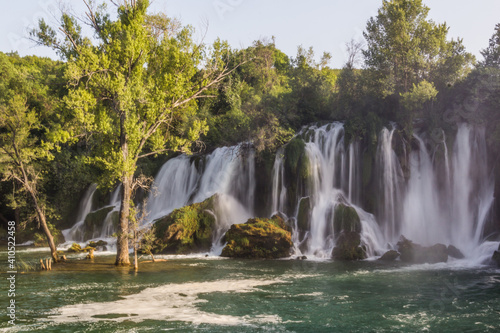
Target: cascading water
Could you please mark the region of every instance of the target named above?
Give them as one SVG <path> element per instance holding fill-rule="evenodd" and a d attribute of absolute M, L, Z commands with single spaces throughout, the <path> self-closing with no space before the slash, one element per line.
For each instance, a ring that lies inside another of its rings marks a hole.
<path fill-rule="evenodd" d="M 341 204 L 353 207 L 359 215 L 362 227 L 361 240 L 371 257 L 394 246 L 401 235 L 424 245 L 439 243 L 453 244 L 466 253 L 477 250 L 483 236 L 483 230 L 494 200 L 494 182 L 488 172 L 484 129 L 479 129 L 459 124 L 452 150 L 448 148 L 444 132 L 432 141 L 424 134 L 415 134 L 411 145 L 407 145 L 398 138 L 395 125 L 380 132 L 377 150 L 372 153 L 375 164 L 372 185 L 366 189 L 366 180 L 360 178 L 370 166 L 360 142 L 354 141 L 347 144 L 344 140 L 344 127 L 342 123 L 333 123 L 328 125 L 305 128 L 296 136 L 304 141 L 303 152 L 307 176 L 299 175 L 292 180 L 287 169 L 287 147 L 278 148 L 269 184 L 270 202 L 266 208 L 269 216 L 281 212 L 295 219 L 295 227 L 292 235 L 296 254 L 329 259 L 335 243 L 333 221 L 336 207 Z M 244 144 L 236 146 L 219 148 L 204 157 L 189 157 L 182 155 L 171 159 L 164 164 L 155 179 L 154 189 L 147 199 L 148 223 L 165 216 L 177 208 L 202 201 L 217 193 L 216 206 L 211 213 L 215 216 L 217 223 L 213 237 L 212 254 L 220 254 L 223 246 L 221 239 L 232 224 L 245 222 L 255 215 L 256 189 L 255 152 Z M 80 208 L 79 219 L 73 228 L 63 232 L 67 240 L 80 240 L 85 216 L 91 209 L 94 186 L 88 190 Z M 114 207 L 109 213 L 99 237 L 109 237 L 113 232 L 111 215 L 119 208 L 119 187 L 113 193 L 110 205 Z M 297 224 L 302 200 L 309 206 L 307 226 Z M 368 190 L 375 216 L 364 210 L 363 204 L 366 200 Z M 397 155 L 395 146 L 400 146 L 403 152 Z M 490 244 L 484 248 L 490 250 L 494 245 Z"/>
<path fill-rule="evenodd" d="M 400 182 L 401 170 L 392 146 L 392 132 L 383 131 L 379 145 L 379 167 L 383 172 L 384 213 L 379 218 L 388 242 L 395 242 L 399 234 L 424 245 L 439 243 L 452 244 L 460 248 L 467 254 L 479 245 L 484 226 L 493 203 L 494 183 L 488 173 L 484 130 L 461 124 L 458 128 L 451 158 L 448 157 L 448 149 L 444 135 L 442 142 L 434 145 L 434 151 L 429 151 L 433 145 L 426 145 L 425 139 L 415 134 L 413 149 L 409 154 L 408 161 L 410 172 L 409 178 L 402 187 L 393 185 Z M 443 149 L 444 157 L 440 159 L 435 157 L 437 149 Z"/>
<path fill-rule="evenodd" d="M 212 253 L 219 255 L 222 249 L 221 239 L 232 224 L 244 222 L 253 216 L 254 210 L 253 205 L 255 193 L 255 155 L 253 150 L 240 146 L 218 148 L 212 153 L 206 156 L 204 160 L 197 161 L 183 155 L 171 159 L 164 164 L 157 176 L 153 185 L 156 193 L 151 193 L 147 202 L 149 222 L 167 215 L 175 209 L 193 203 L 201 202 L 215 194 L 219 195 L 213 213 L 216 218 L 216 231 L 213 237 Z"/>
<path fill-rule="evenodd" d="M 379 205 L 379 218 L 381 222 L 385 222 L 383 227 L 385 239 L 391 242 L 395 241 L 399 235 L 399 223 L 400 219 L 398 207 L 400 206 L 400 201 L 402 189 L 401 188 L 404 182 L 403 172 L 400 165 L 398 158 L 392 147 L 392 143 L 395 129 L 394 125 L 391 131 L 385 128 L 381 131 L 379 138 L 379 143 L 377 151 L 377 163 L 380 167 L 379 174 L 379 188 L 381 189 L 382 201 Z"/>
<path fill-rule="evenodd" d="M 72 226 L 74 227 L 61 231 L 61 232 L 67 242 L 72 241 L 83 241 L 84 225 L 85 216 L 92 211 L 92 202 L 94 194 L 97 188 L 97 184 L 92 184 L 86 191 L 80 203 L 78 212 L 76 220 L 77 222 Z"/>
<path fill-rule="evenodd" d="M 323 258 L 329 258 L 335 244 L 333 230 L 333 222 L 335 207 L 341 203 L 354 207 L 360 217 L 362 225 L 362 241 L 367 246 L 369 255 L 373 255 L 375 251 L 382 249 L 383 239 L 374 217 L 352 202 L 356 200 L 359 189 L 359 142 L 349 143 L 347 151 L 345 147 L 344 136 L 344 128 L 342 123 L 334 123 L 318 127 L 311 127 L 303 130 L 298 135 L 306 141 L 305 148 L 308 164 L 309 176 L 303 187 L 302 193 L 297 193 L 297 197 L 292 199 L 295 208 L 294 218 L 298 218 L 300 201 L 305 197 L 309 198 L 311 210 L 309 229 L 305 234 L 304 238 L 300 240 L 298 227 L 294 232 L 294 239 L 296 251 L 312 256 Z M 284 198 L 286 197 L 287 185 L 284 179 L 284 173 L 283 153 L 279 151 L 275 161 L 273 173 L 272 206 L 273 212 L 277 209 L 284 211 Z"/>
<path fill-rule="evenodd" d="M 113 216 L 119 212 L 121 206 L 120 197 L 120 193 L 122 188 L 121 183 L 111 194 L 110 204 L 113 208 L 106 216 L 104 222 L 103 227 L 100 233 L 99 238 L 107 238 L 111 237 L 116 230 L 113 224 Z"/>

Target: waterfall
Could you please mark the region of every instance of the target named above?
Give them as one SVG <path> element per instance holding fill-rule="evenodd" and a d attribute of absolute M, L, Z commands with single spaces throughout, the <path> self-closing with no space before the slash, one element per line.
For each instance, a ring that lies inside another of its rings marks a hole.
<path fill-rule="evenodd" d="M 77 216 L 76 221 L 72 228 L 66 229 L 61 231 L 66 241 L 66 242 L 73 241 L 83 241 L 84 223 L 85 218 L 92 210 L 92 202 L 94 194 L 97 188 L 97 184 L 92 184 L 86 191 L 80 202 Z"/>
<path fill-rule="evenodd" d="M 221 239 L 232 224 L 246 222 L 254 213 L 255 183 L 255 154 L 253 150 L 241 145 L 236 146 L 219 148 L 199 161 L 198 167 L 195 159 L 182 155 L 171 159 L 164 164 L 156 177 L 153 186 L 154 192 L 150 194 L 147 203 L 148 217 L 150 222 L 167 215 L 175 209 L 194 203 L 201 202 L 215 194 L 220 194 L 213 212 L 216 219 L 216 225 L 213 240 L 212 252 L 219 255 L 222 249 Z"/>
<path fill-rule="evenodd" d="M 436 176 L 432 160 L 423 140 L 418 136 L 414 134 L 414 138 L 418 144 L 418 149 L 411 152 L 409 158 L 411 176 L 408 182 L 402 205 L 402 215 L 401 234 L 415 242 L 425 245 L 429 245 L 440 242 L 450 243 L 449 235 L 444 224 L 446 217 L 442 208 L 446 204 L 439 195 Z"/>
<path fill-rule="evenodd" d="M 120 183 L 111 194 L 110 202 L 109 206 L 112 206 L 113 208 L 107 215 L 104 221 L 103 227 L 100 233 L 99 238 L 108 238 L 116 231 L 113 222 L 113 215 L 119 213 L 121 207 L 120 194 L 122 187 Z"/>
<path fill-rule="evenodd" d="M 448 156 L 449 152 L 444 134 L 442 142 L 437 143 L 435 149 L 441 145 L 444 153 L 442 160 L 437 159 L 435 152 L 430 151 L 432 144 L 426 144 L 425 138 L 417 134 L 413 136 L 414 141 L 413 148 L 408 157 L 410 172 L 409 179 L 400 186 L 394 186 L 394 181 L 399 182 L 401 172 L 392 145 L 392 132 L 384 129 L 381 134 L 378 156 L 379 169 L 383 170 L 383 186 L 384 200 L 382 212 L 378 217 L 388 242 L 395 242 L 399 234 L 424 245 L 431 245 L 436 243 L 453 244 L 467 253 L 479 246 L 484 227 L 494 200 L 494 181 L 489 174 L 484 130 L 462 124 L 458 126 L 451 157 Z"/>
<path fill-rule="evenodd" d="M 379 144 L 377 150 L 377 160 L 379 172 L 378 176 L 380 181 L 379 186 L 382 196 L 382 201 L 379 205 L 379 216 L 384 224 L 384 237 L 391 242 L 395 241 L 399 235 L 399 224 L 400 218 L 398 208 L 400 204 L 401 186 L 403 179 L 403 173 L 396 154 L 393 149 L 392 144 L 395 129 L 394 125 L 391 131 L 385 128 L 381 131 L 379 138 Z"/>
<path fill-rule="evenodd" d="M 372 254 L 383 248 L 383 237 L 373 215 L 366 212 L 352 202 L 357 199 L 359 188 L 359 167 L 360 155 L 358 142 L 351 142 L 346 151 L 344 137 L 344 128 L 342 123 L 335 123 L 318 127 L 312 127 L 304 129 L 297 136 L 304 138 L 309 171 L 309 179 L 305 182 L 302 193 L 298 193 L 293 203 L 295 208 L 293 217 L 297 221 L 299 205 L 304 196 L 309 197 L 311 209 L 309 229 L 301 240 L 299 236 L 299 231 L 296 225 L 293 236 L 296 252 L 320 258 L 329 258 L 334 247 L 333 220 L 335 208 L 339 203 L 346 203 L 354 207 L 360 217 L 363 228 L 362 235 L 362 241 L 369 248 L 368 253 Z M 286 195 L 287 187 L 284 176 L 283 150 L 279 150 L 276 156 L 273 172 L 272 193 L 272 211 L 284 211 L 283 199 Z"/>
<path fill-rule="evenodd" d="M 271 211 L 273 215 L 279 212 L 285 212 L 286 188 L 284 181 L 284 170 L 283 166 L 284 150 L 283 148 L 278 149 L 273 167 L 272 190 L 272 205 Z"/>
<path fill-rule="evenodd" d="M 268 216 L 283 213 L 294 222 L 292 236 L 295 253 L 320 258 L 329 258 L 335 245 L 333 222 L 336 207 L 341 204 L 353 207 L 360 218 L 362 227 L 361 240 L 369 256 L 374 256 L 394 246 L 401 235 L 423 245 L 432 245 L 436 243 L 453 244 L 466 253 L 473 253 L 482 242 L 484 226 L 488 220 L 494 200 L 494 180 L 489 172 L 484 129 L 463 124 L 459 126 L 450 149 L 443 131 L 434 131 L 430 141 L 427 134 L 416 131 L 410 144 L 404 142 L 397 133 L 396 125 L 381 130 L 376 150 L 369 150 L 356 140 L 346 142 L 344 125 L 339 122 L 329 124 L 304 128 L 295 137 L 302 141 L 298 168 L 307 168 L 306 172 L 289 170 L 287 146 L 279 148 L 275 157 L 268 184 L 269 203 L 266 207 Z M 255 170 L 255 152 L 248 144 L 218 148 L 208 155 L 192 157 L 180 155 L 167 161 L 156 175 L 152 191 L 147 198 L 146 209 L 148 213 L 146 225 L 169 214 L 175 209 L 194 203 L 201 202 L 218 193 L 218 198 L 212 212 L 216 221 L 213 237 L 212 254 L 220 254 L 224 245 L 221 240 L 232 224 L 244 223 L 264 207 L 254 207 L 256 195 L 265 195 L 256 191 L 256 177 L 262 177 Z M 92 198 L 96 185 L 91 185 L 81 200 L 76 225 L 62 232 L 67 240 L 83 241 L 85 216 L 92 211 Z M 113 232 L 113 216 L 120 209 L 119 195 L 121 187 L 117 187 L 111 195 L 109 207 L 114 207 L 109 212 L 99 233 L 92 236 L 109 237 Z M 298 223 L 301 208 L 308 221 Z M 369 211 L 363 206 L 367 201 L 371 202 Z M 371 175 L 371 179 L 366 180 L 365 174 Z M 291 179 L 294 172 L 298 178 Z M 491 244 L 483 248 L 488 250 Z"/>

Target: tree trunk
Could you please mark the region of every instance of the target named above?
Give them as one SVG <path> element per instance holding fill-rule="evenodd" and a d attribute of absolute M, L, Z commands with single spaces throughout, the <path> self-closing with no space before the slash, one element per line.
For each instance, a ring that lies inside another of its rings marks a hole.
<path fill-rule="evenodd" d="M 137 248 L 138 247 L 134 246 L 134 268 L 137 272 L 138 268 L 138 263 L 137 252 Z"/>
<path fill-rule="evenodd" d="M 51 253 L 51 255 L 55 263 L 59 261 L 59 259 L 57 253 L 57 249 L 53 239 L 53 237 L 48 227 L 45 216 L 42 210 L 39 206 L 35 194 L 30 191 L 31 196 L 34 203 L 38 218 L 43 231 L 45 233 L 47 240 Z"/>
<path fill-rule="evenodd" d="M 131 192 L 132 180 L 132 176 L 124 173 L 122 180 L 122 186 L 121 203 L 119 219 L 119 227 L 117 241 L 117 252 L 115 265 L 130 265 L 129 255 L 128 232 L 129 222 L 130 208 Z"/>

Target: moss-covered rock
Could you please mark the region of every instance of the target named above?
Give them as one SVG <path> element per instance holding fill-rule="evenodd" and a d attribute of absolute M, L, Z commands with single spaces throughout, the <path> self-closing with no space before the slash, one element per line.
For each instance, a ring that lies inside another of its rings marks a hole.
<path fill-rule="evenodd" d="M 366 258 L 366 251 L 361 245 L 361 238 L 360 234 L 361 230 L 361 222 L 359 216 L 354 208 L 343 203 L 339 203 L 335 208 L 334 212 L 333 225 L 334 233 L 336 236 L 335 246 L 332 252 L 332 258 L 339 260 L 361 260 Z"/>
<path fill-rule="evenodd" d="M 403 236 L 402 235 L 400 241 L 397 243 L 401 261 L 411 263 L 431 263 L 446 262 L 448 258 L 447 247 L 443 244 L 436 244 L 429 247 L 425 247 L 419 244 L 414 243 Z"/>
<path fill-rule="evenodd" d="M 112 212 L 111 219 L 112 219 L 112 223 L 116 231 L 118 229 L 119 217 L 119 212 L 113 212 L 114 206 L 108 206 L 90 213 L 85 217 L 83 230 L 84 230 L 83 240 L 91 239 L 99 236 L 104 226 L 104 223 L 109 213 Z"/>
<path fill-rule="evenodd" d="M 334 213 L 334 229 L 335 235 L 343 231 L 361 233 L 361 222 L 359 216 L 354 208 L 343 203 L 339 203 L 335 208 Z"/>
<path fill-rule="evenodd" d="M 223 250 L 221 255 L 225 257 L 242 258 L 261 258 L 270 259 L 281 258 L 290 256 L 290 252 L 293 245 L 291 238 L 291 229 L 281 216 L 274 215 L 271 219 L 261 218 L 257 218 L 249 219 L 246 223 L 233 225 L 225 236 L 226 245 Z"/>
<path fill-rule="evenodd" d="M 211 248 L 213 230 L 216 220 L 213 211 L 218 195 L 215 195 L 200 203 L 197 203 L 177 209 L 165 217 L 155 221 L 155 233 L 158 243 L 154 251 L 157 252 L 182 254 L 207 251 Z"/>
<path fill-rule="evenodd" d="M 98 240 L 97 242 L 95 241 L 90 241 L 86 246 L 86 248 L 93 248 L 99 250 L 106 251 L 107 249 L 106 245 L 108 244 L 107 242 L 102 240 Z"/>
<path fill-rule="evenodd" d="M 362 246 L 361 248 L 361 238 L 359 232 L 349 231 L 342 231 L 336 241 L 336 245 L 332 252 L 332 258 L 336 260 L 349 261 L 357 260 L 361 260 L 366 258 L 366 252 Z"/>
<path fill-rule="evenodd" d="M 76 243 L 73 243 L 71 247 L 66 251 L 68 252 L 77 253 L 82 252 L 82 249 L 80 245 Z"/>

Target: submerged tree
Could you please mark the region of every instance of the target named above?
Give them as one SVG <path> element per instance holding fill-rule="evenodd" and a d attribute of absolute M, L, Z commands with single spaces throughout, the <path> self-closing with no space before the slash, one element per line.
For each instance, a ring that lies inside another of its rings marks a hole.
<path fill-rule="evenodd" d="M 117 8 L 117 19 L 113 21 L 104 4 L 96 8 L 92 3 L 84 1 L 88 9 L 86 21 L 93 31 L 93 38 L 82 36 L 76 17 L 63 13 L 60 25 L 61 37 L 42 20 L 37 29 L 31 32 L 32 38 L 41 44 L 53 47 L 68 61 L 67 77 L 71 89 L 65 102 L 83 126 L 88 139 L 93 142 L 95 155 L 93 161 L 107 171 L 106 179 L 110 182 L 118 180 L 123 184 L 117 245 L 116 265 L 129 265 L 128 232 L 132 184 L 138 161 L 144 157 L 172 151 L 190 152 L 193 144 L 207 129 L 206 123 L 196 117 L 196 100 L 207 96 L 206 90 L 222 81 L 233 69 L 228 67 L 226 56 L 228 49 L 227 44 L 217 41 L 210 50 L 193 42 L 191 27 L 182 27 L 178 21 L 170 19 L 162 14 L 148 15 L 149 0 L 131 0 L 122 2 Z"/>

